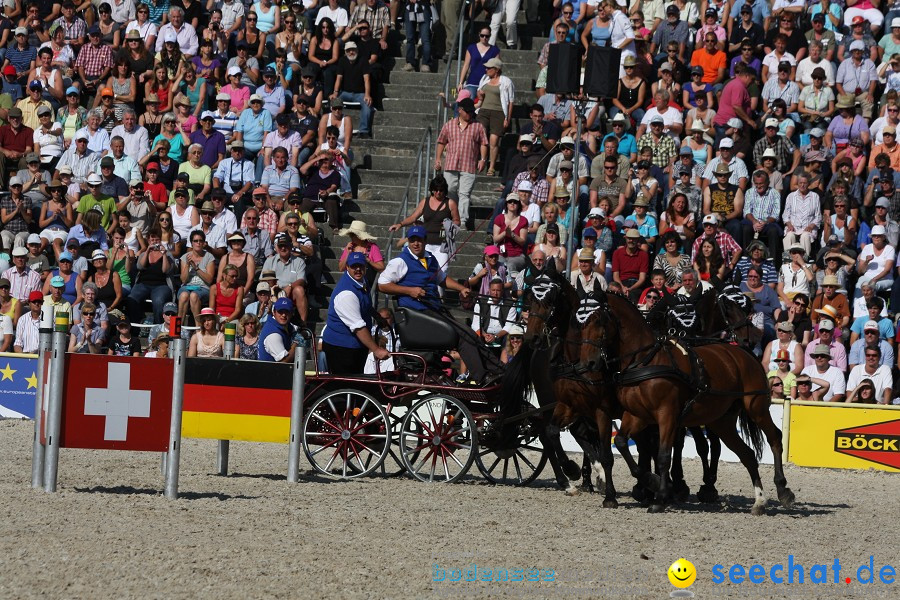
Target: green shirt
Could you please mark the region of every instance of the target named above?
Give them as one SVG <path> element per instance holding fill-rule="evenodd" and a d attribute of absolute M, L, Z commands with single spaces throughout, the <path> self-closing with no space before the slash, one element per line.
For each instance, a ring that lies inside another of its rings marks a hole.
<path fill-rule="evenodd" d="M 99 197 L 95 197 L 91 194 L 86 194 L 80 199 L 77 211 L 79 214 L 84 215 L 94 207 L 98 205 L 102 208 L 104 212 L 101 218 L 101 225 L 104 229 L 108 229 L 117 210 L 115 200 L 111 197 L 100 193 Z"/>

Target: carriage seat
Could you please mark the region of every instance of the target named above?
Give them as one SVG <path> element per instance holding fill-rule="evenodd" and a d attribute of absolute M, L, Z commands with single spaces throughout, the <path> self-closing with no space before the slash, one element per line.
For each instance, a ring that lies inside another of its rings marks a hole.
<path fill-rule="evenodd" d="M 414 350 L 437 351 L 447 351 L 458 347 L 459 341 L 459 335 L 452 325 L 431 314 L 400 307 L 395 310 L 395 327 L 400 339 L 401 347 L 406 351 Z"/>

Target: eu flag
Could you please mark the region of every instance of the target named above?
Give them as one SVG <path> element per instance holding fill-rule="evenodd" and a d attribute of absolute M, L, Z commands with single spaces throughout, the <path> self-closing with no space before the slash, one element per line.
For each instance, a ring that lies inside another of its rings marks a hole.
<path fill-rule="evenodd" d="M 0 359 L 0 417 L 7 418 L 34 418 L 34 411 L 35 397 L 37 390 L 37 357 L 6 354 L 1 354 Z"/>

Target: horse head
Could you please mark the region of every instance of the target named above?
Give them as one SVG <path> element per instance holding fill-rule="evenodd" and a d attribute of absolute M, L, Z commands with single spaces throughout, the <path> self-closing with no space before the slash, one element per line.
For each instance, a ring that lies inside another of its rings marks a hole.
<path fill-rule="evenodd" d="M 569 357 L 576 365 L 576 369 L 582 373 L 606 373 L 609 369 L 609 353 L 618 340 L 618 329 L 615 318 L 610 311 L 607 295 L 603 292 L 589 294 L 581 300 L 571 318 L 570 327 L 570 334 L 567 338 L 566 350 Z"/>

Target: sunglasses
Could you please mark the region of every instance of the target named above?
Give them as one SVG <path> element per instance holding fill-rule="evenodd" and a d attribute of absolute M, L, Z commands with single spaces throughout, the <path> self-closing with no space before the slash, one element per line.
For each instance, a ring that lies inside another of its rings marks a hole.
<path fill-rule="evenodd" d="M 772 387 L 783 387 L 783 382 L 777 382 L 779 383 L 774 383 L 773 382 Z"/>
<path fill-rule="evenodd" d="M 479 34 L 479 38 L 488 38 L 491 36 L 488 34 Z"/>
<path fill-rule="evenodd" d="M 96 313 L 94 312 L 82 312 L 82 315 L 86 317 L 89 316 L 95 316 Z"/>
<path fill-rule="evenodd" d="M 879 358 L 879 355 L 875 354 L 868 354 L 868 353 L 864 356 L 867 358 Z"/>

